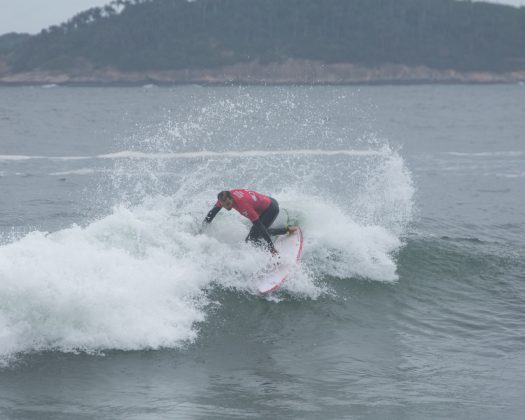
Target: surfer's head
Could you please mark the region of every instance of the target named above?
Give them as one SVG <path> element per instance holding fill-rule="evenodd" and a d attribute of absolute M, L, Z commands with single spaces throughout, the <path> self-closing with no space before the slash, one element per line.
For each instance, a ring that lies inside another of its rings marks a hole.
<path fill-rule="evenodd" d="M 217 197 L 219 202 L 220 202 L 222 207 L 229 211 L 233 208 L 233 198 L 230 192 L 230 191 L 225 190 L 227 191 L 221 191 L 218 195 Z"/>

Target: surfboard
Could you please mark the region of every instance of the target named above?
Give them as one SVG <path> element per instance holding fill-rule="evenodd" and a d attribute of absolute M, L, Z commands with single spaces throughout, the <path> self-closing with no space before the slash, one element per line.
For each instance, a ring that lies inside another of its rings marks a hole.
<path fill-rule="evenodd" d="M 274 245 L 279 254 L 279 259 L 277 264 L 266 270 L 257 278 L 256 285 L 259 292 L 265 294 L 277 290 L 283 284 L 290 273 L 301 257 L 303 245 L 303 235 L 301 229 L 299 228 L 292 234 L 281 235 L 274 241 Z"/>

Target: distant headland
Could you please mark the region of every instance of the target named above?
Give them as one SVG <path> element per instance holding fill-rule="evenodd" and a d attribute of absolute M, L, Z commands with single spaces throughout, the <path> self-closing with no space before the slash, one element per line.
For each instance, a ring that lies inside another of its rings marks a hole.
<path fill-rule="evenodd" d="M 487 3 L 450 0 L 435 1 L 431 0 L 227 0 L 116 0 L 104 7 L 86 10 L 60 25 L 52 26 L 33 36 L 25 34 L 6 34 L 0 37 L 0 84 L 69 84 L 73 85 L 202 83 L 207 84 L 295 84 L 396 83 L 512 83 L 525 82 L 525 9 Z"/>

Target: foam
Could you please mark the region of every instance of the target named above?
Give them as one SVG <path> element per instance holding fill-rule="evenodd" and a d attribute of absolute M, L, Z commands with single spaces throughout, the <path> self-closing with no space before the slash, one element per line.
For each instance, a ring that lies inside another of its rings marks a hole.
<path fill-rule="evenodd" d="M 163 234 L 167 213 L 144 207 L 133 211 L 118 207 L 111 215 L 84 228 L 77 226 L 54 233 L 33 232 L 22 239 L 0 247 L 0 323 L 3 327 L 0 342 L 0 355 L 8 355 L 15 352 L 55 349 L 63 351 L 113 349 L 126 350 L 148 348 L 174 347 L 196 336 L 194 323 L 204 319 L 203 305 L 207 302 L 202 290 L 208 280 L 199 261 L 188 259 L 185 255 L 180 241 L 168 242 L 169 236 Z"/>
<path fill-rule="evenodd" d="M 0 156 L 8 160 L 40 159 L 91 160 L 80 169 L 65 168 L 69 174 L 86 174 L 103 160 L 113 165 L 104 173 L 90 204 L 104 212 L 96 220 L 51 233 L 36 231 L 0 246 L 0 358 L 9 364 L 14 354 L 44 350 L 99 352 L 108 349 L 133 350 L 181 347 L 198 337 L 198 329 L 210 311 L 209 291 L 256 295 L 255 276 L 271 261 L 268 253 L 244 243 L 250 224 L 234 211 L 221 211 L 210 227 L 200 234 L 201 221 L 214 202 L 218 191 L 228 188 L 250 188 L 273 196 L 302 227 L 305 236 L 302 263 L 289 277 L 279 293 L 265 298 L 274 300 L 313 299 L 331 292 L 331 278 L 337 277 L 345 281 L 397 281 L 396 256 L 412 217 L 414 186 L 401 155 L 372 135 L 357 139 L 341 118 L 307 100 L 295 102 L 289 95 L 265 101 L 245 95 L 236 101 L 220 100 L 201 109 L 190 109 L 188 118 L 166 123 L 151 136 L 138 132 L 117 147 L 120 152 L 88 156 Z"/>
<path fill-rule="evenodd" d="M 305 242 L 303 260 L 312 270 L 315 278 L 323 278 L 327 275 L 344 279 L 358 278 L 379 281 L 390 282 L 398 280 L 396 270 L 395 253 L 402 245 L 401 239 L 393 231 L 383 226 L 357 222 L 358 217 L 346 213 L 340 208 L 317 197 L 300 196 L 296 195 L 293 201 L 303 203 L 306 210 L 302 215 L 301 221 L 305 234 Z"/>
<path fill-rule="evenodd" d="M 181 347 L 197 337 L 197 323 L 205 320 L 208 303 L 206 290 L 211 287 L 256 294 L 254 277 L 269 261 L 269 254 L 244 243 L 247 228 L 238 217 L 221 217 L 222 221 L 211 226 L 206 234 L 198 234 L 197 217 L 177 210 L 172 198 L 155 197 L 136 207 L 116 207 L 111 214 L 84 227 L 75 226 L 53 233 L 35 232 L 0 247 L 0 326 L 0 358 L 7 364 L 15 353 L 46 350 L 98 352 L 108 349 L 132 350 Z"/>
<path fill-rule="evenodd" d="M 199 193 L 188 193 L 202 184 L 190 184 L 178 197 L 158 195 L 146 198 L 137 206 L 119 205 L 110 214 L 83 227 L 75 226 L 53 233 L 35 232 L 0 247 L 0 326 L 0 356 L 6 362 L 14 353 L 45 350 L 98 352 L 107 349 L 131 350 L 181 346 L 197 337 L 197 324 L 206 320 L 208 300 L 206 291 L 211 287 L 256 295 L 255 275 L 269 263 L 269 254 L 244 243 L 249 226 L 237 213 L 222 211 L 204 234 L 199 233 L 200 223 L 216 191 L 208 188 Z M 274 195 L 293 217 L 299 218 L 305 233 L 303 263 L 289 278 L 281 292 L 299 298 L 315 299 L 331 288 L 323 279 L 328 275 L 346 279 L 359 278 L 382 281 L 396 281 L 395 251 L 402 245 L 397 230 L 399 221 L 384 210 L 381 220 L 379 208 L 389 205 L 382 202 L 372 219 L 364 219 L 350 207 L 345 209 L 325 197 L 309 194 L 292 188 Z M 369 200 L 383 201 L 384 195 Z M 396 164 L 385 165 L 393 171 Z M 191 197 L 181 200 L 187 194 Z"/>

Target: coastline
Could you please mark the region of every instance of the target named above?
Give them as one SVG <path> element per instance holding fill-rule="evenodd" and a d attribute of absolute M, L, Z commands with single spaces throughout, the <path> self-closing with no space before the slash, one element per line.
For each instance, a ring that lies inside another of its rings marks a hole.
<path fill-rule="evenodd" d="M 11 72 L 6 65 L 0 65 L 0 86 L 49 85 L 80 86 L 141 86 L 150 84 L 156 85 L 341 85 L 363 84 L 370 85 L 441 84 L 508 84 L 525 83 L 525 69 L 510 72 L 464 71 L 452 69 L 435 69 L 423 66 L 410 66 L 399 64 L 386 64 L 379 66 L 366 66 L 348 63 L 325 63 L 317 61 L 288 59 L 284 61 L 265 64 L 261 64 L 255 61 L 211 69 L 151 70 L 141 71 L 123 71 L 113 68 L 96 68 L 91 65 L 71 70 L 37 70 L 20 73 Z"/>

